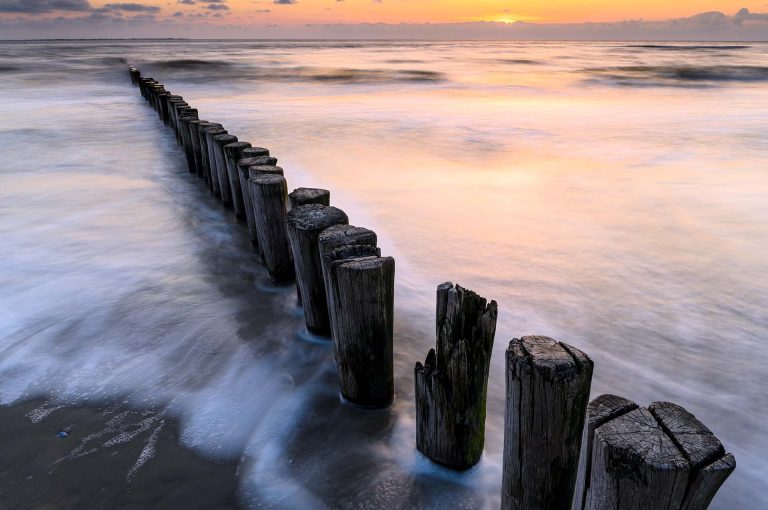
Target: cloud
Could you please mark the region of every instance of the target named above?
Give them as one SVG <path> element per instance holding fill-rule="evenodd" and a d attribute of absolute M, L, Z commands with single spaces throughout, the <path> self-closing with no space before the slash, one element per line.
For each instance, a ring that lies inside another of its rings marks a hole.
<path fill-rule="evenodd" d="M 285 5 L 296 4 L 297 2 L 297 0 L 274 0 L 274 3 L 277 4 Z"/>
<path fill-rule="evenodd" d="M 219 11 L 222 10 L 229 10 L 229 8 L 227 5 L 220 3 L 213 3 L 206 6 L 206 9 Z"/>
<path fill-rule="evenodd" d="M 189 5 L 193 5 L 197 3 L 196 0 L 178 0 L 178 3 Z"/>
<path fill-rule="evenodd" d="M 103 10 L 108 11 L 121 11 L 137 13 L 155 13 L 160 12 L 161 8 L 160 7 L 137 3 L 110 3 L 103 6 Z"/>
<path fill-rule="evenodd" d="M 0 12 L 9 13 L 23 13 L 30 14 L 43 13 L 55 11 L 88 11 L 93 9 L 88 0 L 0 0 Z"/>

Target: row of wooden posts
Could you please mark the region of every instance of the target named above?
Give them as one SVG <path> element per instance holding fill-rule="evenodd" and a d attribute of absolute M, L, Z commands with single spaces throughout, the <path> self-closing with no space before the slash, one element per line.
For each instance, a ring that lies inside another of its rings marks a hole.
<path fill-rule="evenodd" d="M 502 508 L 526 510 L 569 509 L 704 510 L 735 467 L 735 460 L 708 428 L 683 408 L 669 402 L 656 402 L 645 408 L 618 396 L 602 395 L 588 403 L 594 362 L 580 350 L 547 337 L 529 336 L 512 340 L 506 352 L 506 406 L 503 467 Z M 289 193 L 283 170 L 268 150 L 238 140 L 218 123 L 201 120 L 197 110 L 152 78 L 142 78 L 138 69 L 130 67 L 131 79 L 167 126 L 171 127 L 184 151 L 190 173 L 196 174 L 237 218 L 247 222 L 250 239 L 274 282 L 295 281 L 309 332 L 331 336 L 342 396 L 346 401 L 367 408 L 388 407 L 394 397 L 393 356 L 394 258 L 381 256 L 375 231 L 350 225 L 345 212 L 330 205 L 330 193 L 324 189 L 300 188 Z M 488 379 L 497 318 L 497 305 L 458 285 L 446 283 L 437 287 L 436 346 L 415 369 L 416 447 L 432 461 L 457 471 L 475 466 L 483 453 Z"/>

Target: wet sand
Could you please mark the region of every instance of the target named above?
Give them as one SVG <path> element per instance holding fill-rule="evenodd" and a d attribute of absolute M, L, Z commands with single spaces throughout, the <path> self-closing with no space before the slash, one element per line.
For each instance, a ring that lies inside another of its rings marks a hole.
<path fill-rule="evenodd" d="M 211 462 L 182 447 L 179 442 L 178 425 L 173 419 L 152 411 L 138 411 L 119 406 L 96 406 L 54 409 L 48 415 L 44 400 L 39 400 L 8 407 L 0 407 L 0 505 L 4 510 L 135 509 L 187 509 L 204 508 L 227 509 L 240 508 L 237 499 L 237 460 L 224 463 Z"/>

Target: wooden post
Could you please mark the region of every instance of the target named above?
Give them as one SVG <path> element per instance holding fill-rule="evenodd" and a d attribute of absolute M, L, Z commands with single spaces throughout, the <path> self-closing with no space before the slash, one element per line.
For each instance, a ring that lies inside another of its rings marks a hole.
<path fill-rule="evenodd" d="M 247 149 L 249 150 L 244 151 L 242 159 L 255 158 L 263 156 L 269 156 L 270 154 L 269 150 L 265 148 L 261 147 L 251 147 Z"/>
<path fill-rule="evenodd" d="M 291 250 L 287 232 L 286 219 L 287 184 L 283 176 L 274 174 L 265 174 L 255 176 L 249 180 L 250 195 L 252 199 L 253 209 L 253 216 L 256 220 L 256 225 L 258 240 L 258 245 L 262 253 L 265 265 L 273 281 L 291 281 L 294 277 L 294 268 Z"/>
<path fill-rule="evenodd" d="M 296 189 L 288 195 L 290 209 L 303 205 L 312 204 L 330 205 L 330 191 L 328 190 L 316 188 L 302 188 L 304 187 Z"/>
<path fill-rule="evenodd" d="M 180 133 L 182 141 L 182 145 L 187 163 L 189 173 L 195 173 L 195 165 L 194 152 L 189 130 L 188 123 L 197 119 L 198 121 L 197 110 L 190 110 L 185 111 L 179 119 Z"/>
<path fill-rule="evenodd" d="M 210 189 L 211 183 L 211 176 L 208 159 L 208 151 L 207 144 L 206 129 L 217 127 L 222 127 L 221 124 L 213 122 L 202 122 L 197 126 L 198 140 L 200 148 L 200 162 L 203 172 L 203 176 L 206 183 Z"/>
<path fill-rule="evenodd" d="M 717 437 L 693 415 L 680 406 L 667 402 L 655 402 L 645 409 L 626 399 L 612 395 L 602 395 L 589 403 L 583 453 L 579 470 L 579 484 L 573 506 L 574 510 L 612 510 L 635 509 L 705 510 L 721 486 L 734 470 L 736 465 L 734 456 L 726 452 Z"/>
<path fill-rule="evenodd" d="M 589 357 L 575 348 L 547 337 L 529 336 L 512 340 L 506 352 L 506 384 L 507 388 L 502 493 L 502 509 L 523 510 L 533 508 L 545 510 L 570 510 L 576 481 L 582 432 L 591 383 L 593 364 Z"/>
<path fill-rule="evenodd" d="M 129 72 L 130 76 L 132 85 L 138 86 L 141 75 L 140 70 L 134 67 L 130 67 Z"/>
<path fill-rule="evenodd" d="M 177 126 L 176 107 L 177 105 L 188 106 L 188 105 L 181 96 L 172 96 L 167 99 L 168 105 L 168 110 L 169 126 L 175 131 L 177 130 Z"/>
<path fill-rule="evenodd" d="M 495 301 L 490 302 L 471 291 L 449 282 L 437 287 L 437 350 L 431 349 L 424 364 L 415 363 L 415 389 L 417 432 L 416 436 L 417 448 L 433 461 L 450 468 L 460 470 L 468 469 L 479 461 L 484 447 L 487 383 L 497 318 L 497 305 Z"/>
<path fill-rule="evenodd" d="M 336 305 L 338 310 L 334 344 L 334 351 L 340 383 L 342 397 L 353 404 L 373 408 L 389 407 L 394 397 L 393 356 L 393 318 L 395 261 L 392 257 L 364 257 L 360 258 L 334 260 L 331 264 L 331 285 L 335 286 Z"/>
<path fill-rule="evenodd" d="M 221 134 L 213 136 L 214 148 L 214 155 L 219 181 L 219 187 L 223 204 L 228 207 L 233 207 L 232 193 L 229 181 L 224 146 L 238 141 L 236 136 L 229 134 Z"/>
<path fill-rule="evenodd" d="M 165 91 L 158 94 L 159 104 L 159 110 L 158 112 L 160 120 L 167 126 L 169 122 L 168 98 L 172 96 L 171 92 Z"/>
<path fill-rule="evenodd" d="M 258 240 L 255 222 L 253 216 L 253 206 L 250 194 L 249 186 L 248 182 L 251 177 L 249 167 L 256 165 L 260 162 L 263 155 L 255 157 L 249 157 L 240 159 L 237 163 L 238 176 L 240 183 L 243 196 L 244 205 L 249 234 L 252 243 L 256 248 L 258 245 Z M 260 149 L 252 147 L 243 151 L 245 153 L 253 153 L 252 149 Z"/>
<path fill-rule="evenodd" d="M 148 89 L 150 85 L 157 82 L 152 78 L 147 77 L 145 78 L 141 78 L 139 82 L 140 93 L 145 100 L 149 101 Z"/>
<path fill-rule="evenodd" d="M 331 263 L 334 259 L 334 250 L 344 246 L 365 245 L 375 248 L 377 244 L 377 236 L 375 232 L 365 228 L 348 225 L 334 225 L 322 231 L 318 237 L 318 246 L 324 285 L 325 285 L 331 329 L 331 336 L 336 344 L 337 335 L 336 326 L 337 307 L 331 275 Z M 315 194 L 315 195 L 327 198 L 329 195 Z"/>
<path fill-rule="evenodd" d="M 242 157 L 242 151 L 252 146 L 249 142 L 234 142 L 224 146 L 224 149 L 227 177 L 232 194 L 232 201 L 237 219 L 244 219 L 246 214 L 244 209 L 243 194 L 239 178 L 239 173 L 237 169 L 237 163 Z"/>
<path fill-rule="evenodd" d="M 201 123 L 206 123 L 206 120 L 196 119 L 187 122 L 188 134 L 192 148 L 192 153 L 194 162 L 195 174 L 202 179 L 204 177 L 201 165 L 201 158 L 199 136 L 199 127 Z"/>
<path fill-rule="evenodd" d="M 172 105 L 172 109 L 170 112 L 170 118 L 173 118 L 173 126 L 175 137 L 176 135 L 177 144 L 181 143 L 179 131 L 179 120 L 178 120 L 182 113 L 186 108 L 190 108 L 189 104 L 185 102 L 174 102 Z"/>
<path fill-rule="evenodd" d="M 288 233 L 295 264 L 297 284 L 300 288 L 304 308 L 305 320 L 307 328 L 310 332 L 325 335 L 330 335 L 330 324 L 318 244 L 319 235 L 325 229 L 335 225 L 348 223 L 348 217 L 341 209 L 315 204 L 310 204 L 295 208 L 288 212 L 286 217 L 288 228 Z"/>
<path fill-rule="evenodd" d="M 203 131 L 205 137 L 207 153 L 208 168 L 210 177 L 209 186 L 214 195 L 218 198 L 221 198 L 221 192 L 219 184 L 219 179 L 215 156 L 215 147 L 213 139 L 214 136 L 222 134 L 228 134 L 228 131 L 221 126 L 217 127 L 212 126 L 210 127 L 206 127 Z"/>

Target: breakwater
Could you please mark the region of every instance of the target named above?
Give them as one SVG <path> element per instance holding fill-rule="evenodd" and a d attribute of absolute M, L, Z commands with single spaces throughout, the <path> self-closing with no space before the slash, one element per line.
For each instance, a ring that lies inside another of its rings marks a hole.
<path fill-rule="evenodd" d="M 618 397 L 602 396 L 587 405 L 592 371 L 591 360 L 575 348 L 545 337 L 525 337 L 511 342 L 507 354 L 507 418 L 505 438 L 503 505 L 508 508 L 567 508 L 575 491 L 577 503 L 589 508 L 655 507 L 660 498 L 673 502 L 670 508 L 704 508 L 734 467 L 733 459 L 705 426 L 680 407 L 660 402 L 643 409 Z M 345 213 L 327 203 L 308 203 L 288 209 L 287 180 L 265 148 L 235 162 L 239 172 L 238 179 L 229 179 L 230 160 L 245 155 L 236 153 L 232 144 L 243 144 L 220 125 L 199 120 L 199 112 L 156 82 L 131 69 L 131 76 L 145 97 L 176 134 L 190 168 L 237 215 L 237 191 L 243 199 L 242 209 L 248 222 L 246 195 L 250 200 L 249 231 L 255 230 L 254 246 L 269 270 L 268 260 L 285 262 L 291 256 L 309 331 L 331 335 L 342 382 L 341 393 L 350 402 L 364 406 L 386 406 L 392 397 L 391 379 L 394 261 L 377 253 L 375 243 L 357 244 L 353 238 L 325 255 L 320 240 L 331 229 L 343 228 L 350 222 Z M 437 349 L 429 354 L 425 363 L 416 365 L 417 447 L 432 460 L 456 469 L 465 469 L 476 463 L 482 451 L 488 364 L 495 331 L 496 305 L 458 286 L 447 284 L 438 287 Z M 629 471 L 614 470 L 616 463 L 632 467 Z M 662 444 L 661 452 L 647 448 L 648 444 Z M 283 256 L 274 256 L 274 246 L 282 247 Z M 271 206 L 254 206 L 267 198 Z M 268 183 L 276 192 L 261 191 Z"/>

